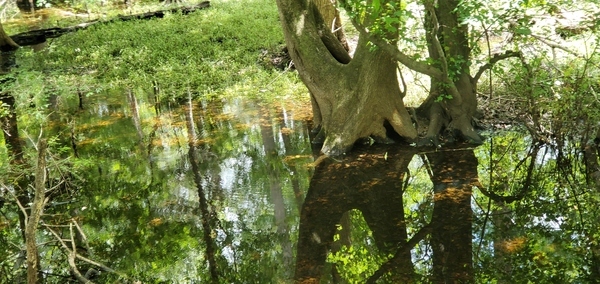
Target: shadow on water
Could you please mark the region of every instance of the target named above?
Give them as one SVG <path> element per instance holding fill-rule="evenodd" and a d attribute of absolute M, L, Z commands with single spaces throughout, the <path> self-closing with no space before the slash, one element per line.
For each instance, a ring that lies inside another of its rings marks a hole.
<path fill-rule="evenodd" d="M 76 220 L 88 237 L 77 240 L 87 257 L 106 263 L 122 275 L 104 273 L 98 282 L 120 281 L 122 276 L 150 283 L 464 283 L 520 283 L 524 278 L 536 283 L 593 283 L 600 275 L 600 218 L 598 189 L 595 182 L 597 159 L 589 145 L 584 148 L 572 143 L 563 147 L 540 144 L 519 130 L 498 132 L 482 146 L 424 149 L 394 145 L 359 146 L 344 158 L 314 157 L 310 142 L 308 106 L 241 100 L 187 100 L 156 105 L 154 101 L 124 90 L 122 95 L 80 107 L 81 102 L 73 102 L 73 109 L 78 109 L 70 121 L 56 116 L 55 130 L 77 158 L 70 162 L 75 171 L 69 176 L 71 189 L 68 202 L 51 201 L 46 211 L 56 219 L 46 221 Z M 51 275 L 46 277 L 50 283 L 63 281 Z M 81 262 L 81 271 L 92 265 Z"/>

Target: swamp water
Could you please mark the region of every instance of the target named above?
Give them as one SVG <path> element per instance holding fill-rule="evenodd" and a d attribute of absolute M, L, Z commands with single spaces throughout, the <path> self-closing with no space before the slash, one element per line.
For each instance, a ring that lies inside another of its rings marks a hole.
<path fill-rule="evenodd" d="M 577 150 L 560 151 L 534 142 L 520 131 L 497 132 L 480 147 L 452 147 L 419 149 L 394 145 L 359 146 L 346 157 L 338 159 L 317 157 L 310 142 L 310 106 L 239 99 L 196 101 L 156 105 L 125 94 L 121 99 L 86 105 L 73 120 L 56 128 L 70 136 L 81 167 L 88 169 L 70 178 L 77 188 L 74 199 L 52 205 L 48 211 L 71 213 L 87 236 L 78 243 L 87 256 L 120 272 L 121 276 L 104 272 L 94 281 L 101 283 L 136 279 L 146 283 L 208 283 L 217 278 L 219 283 L 290 283 L 294 276 L 309 283 L 320 277 L 323 283 L 332 283 L 347 279 L 349 283 L 362 283 L 379 279 L 381 283 L 440 282 L 446 277 L 484 283 L 544 283 L 593 282 L 600 273 L 598 190 L 587 183 Z M 49 273 L 47 279 L 53 283 L 62 282 Z M 82 272 L 91 265 L 81 262 Z"/>

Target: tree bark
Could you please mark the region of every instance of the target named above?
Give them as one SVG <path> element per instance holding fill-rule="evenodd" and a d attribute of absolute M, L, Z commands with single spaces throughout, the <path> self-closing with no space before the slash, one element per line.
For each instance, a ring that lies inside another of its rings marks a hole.
<path fill-rule="evenodd" d="M 35 12 L 36 4 L 37 6 L 37 1 L 33 0 L 16 0 L 16 4 L 20 12 L 24 14 L 31 14 Z"/>
<path fill-rule="evenodd" d="M 19 48 L 19 45 L 15 43 L 15 42 L 12 38 L 7 35 L 3 28 L 2 24 L 0 22 L 0 51 L 4 53 L 13 51 Z M 5 61 L 4 56 L 5 58 L 5 54 L 2 54 L 2 62 L 4 63 Z M 6 72 L 4 70 L 5 68 L 3 68 L 2 72 Z M 6 65 L 2 64 L 3 67 Z"/>
<path fill-rule="evenodd" d="M 277 0 L 280 16 L 288 49 L 301 78 L 310 91 L 313 101 L 313 111 L 316 127 L 321 130 L 316 140 L 322 139 L 323 145 L 322 152 L 329 155 L 338 155 L 346 153 L 358 139 L 371 136 L 382 141 L 390 142 L 384 125 L 388 123 L 397 134 L 410 140 L 416 138 L 417 134 L 412 124 L 410 116 L 404 106 L 403 95 L 400 91 L 396 70 L 397 64 L 390 53 L 383 49 L 372 51 L 364 37 L 360 38 L 353 59 L 348 53 L 338 39 L 332 34 L 315 5 L 306 1 Z"/>
<path fill-rule="evenodd" d="M 27 252 L 27 279 L 28 284 L 42 283 L 43 279 L 36 239 L 36 232 L 43 210 L 45 204 L 47 200 L 45 196 L 46 168 L 46 154 L 47 142 L 43 139 L 38 142 L 38 157 L 36 169 L 35 184 L 35 192 L 34 197 L 25 231 L 25 236 Z"/>
<path fill-rule="evenodd" d="M 419 108 L 419 113 L 428 117 L 429 123 L 426 136 L 419 144 L 434 145 L 440 145 L 438 138 L 441 131 L 447 128 L 451 134 L 458 134 L 467 141 L 477 144 L 481 144 L 481 139 L 474 129 L 471 122 L 477 110 L 476 89 L 476 83 L 470 74 L 470 64 L 471 52 L 468 42 L 468 29 L 466 25 L 461 24 L 457 13 L 459 1 L 455 0 L 446 0 L 438 1 L 438 6 L 435 8 L 431 0 L 424 1 L 426 10 L 425 19 L 426 38 L 428 47 L 429 57 L 435 62 L 435 66 L 442 70 L 443 79 L 431 77 L 430 94 L 426 100 Z"/>

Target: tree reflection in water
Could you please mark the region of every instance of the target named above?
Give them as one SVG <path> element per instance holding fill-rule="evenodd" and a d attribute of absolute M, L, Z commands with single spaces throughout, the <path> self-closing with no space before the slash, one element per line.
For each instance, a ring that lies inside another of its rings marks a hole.
<path fill-rule="evenodd" d="M 472 148 L 430 152 L 420 155 L 428 166 L 434 186 L 434 204 L 430 223 L 422 227 L 408 240 L 403 195 L 407 190 L 409 172 L 408 166 L 416 153 L 415 149 L 383 146 L 377 146 L 355 151 L 340 161 L 330 158 L 322 157 L 317 160 L 314 174 L 301 213 L 295 279 L 302 283 L 318 283 L 323 275 L 328 252 L 332 247 L 336 227 L 345 212 L 354 209 L 360 210 L 371 231 L 377 248 L 382 254 L 394 255 L 381 265 L 368 279 L 367 283 L 373 283 L 382 277 L 388 282 L 409 283 L 417 281 L 411 253 L 411 249 L 430 234 L 429 244 L 433 253 L 432 257 L 433 265 L 432 272 L 429 280 L 435 283 L 464 283 L 473 281 L 472 244 L 472 229 L 471 188 L 478 183 L 477 170 L 477 161 Z"/>

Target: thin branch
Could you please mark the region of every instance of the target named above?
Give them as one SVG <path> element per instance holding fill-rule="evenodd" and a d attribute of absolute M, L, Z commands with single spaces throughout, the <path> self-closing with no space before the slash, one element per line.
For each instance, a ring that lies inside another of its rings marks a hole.
<path fill-rule="evenodd" d="M 15 200 L 18 206 L 22 212 L 24 216 L 25 227 L 27 227 L 28 217 L 28 215 L 25 208 L 20 202 L 18 199 L 18 198 L 11 190 L 7 190 Z M 3 183 L 2 182 L 2 186 L 8 189 Z"/>
<path fill-rule="evenodd" d="M 433 31 L 427 31 L 432 33 L 432 36 L 431 36 L 434 47 L 439 55 L 440 62 L 442 67 L 442 77 L 438 79 L 443 82 L 448 86 L 447 89 L 457 104 L 462 104 L 462 97 L 456 86 L 449 76 L 449 70 L 447 61 L 444 50 L 437 36 L 439 28 L 439 24 L 434 6 L 433 1 L 427 0 L 422 3 L 430 13 L 433 26 Z"/>
<path fill-rule="evenodd" d="M 89 263 L 98 267 L 102 268 L 102 270 L 113 273 L 123 276 L 124 275 L 122 275 L 116 271 L 100 263 L 94 261 L 82 256 L 79 254 L 75 254 L 76 258 Z M 60 242 L 63 248 L 70 254 L 71 250 L 62 239 L 49 225 L 45 224 L 44 223 L 44 227 L 54 235 L 56 239 Z"/>
<path fill-rule="evenodd" d="M 556 48 L 564 51 L 577 57 L 582 57 L 581 55 L 576 52 L 571 50 L 566 47 L 554 42 L 553 42 L 549 39 L 538 35 L 532 34 L 531 35 L 532 37 L 545 44 L 553 48 Z"/>
<path fill-rule="evenodd" d="M 422 2 L 429 14 L 430 12 L 433 29 L 425 32 L 429 32 L 433 35 L 431 36 L 433 45 L 437 53 L 439 54 L 442 71 L 444 77 L 448 77 L 449 70 L 447 61 L 444 50 L 437 36 L 439 32 L 439 23 L 433 2 L 431 0 L 427 0 Z"/>
<path fill-rule="evenodd" d="M 504 53 L 498 54 L 493 55 L 490 59 L 489 62 L 484 65 L 480 67 L 476 74 L 473 78 L 473 82 L 477 83 L 483 73 L 491 68 L 498 62 L 505 59 L 513 57 L 519 57 L 521 56 L 521 52 L 517 51 L 512 51 L 508 50 L 510 51 L 505 51 Z"/>
<path fill-rule="evenodd" d="M 74 224 L 78 231 L 81 237 L 83 242 L 84 242 L 87 249 L 89 249 L 89 246 L 87 237 L 81 227 L 75 219 L 72 219 L 71 223 Z"/>
<path fill-rule="evenodd" d="M 76 250 L 76 246 L 74 238 L 73 228 L 73 224 L 71 223 L 69 228 L 71 240 L 71 245 L 72 249 L 69 254 L 68 257 L 68 261 L 69 265 L 71 268 L 71 270 L 77 279 L 82 283 L 89 284 L 95 283 L 91 281 L 82 275 L 76 265 L 75 260 L 77 254 Z"/>

